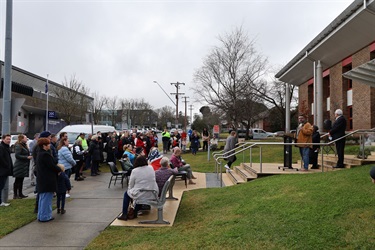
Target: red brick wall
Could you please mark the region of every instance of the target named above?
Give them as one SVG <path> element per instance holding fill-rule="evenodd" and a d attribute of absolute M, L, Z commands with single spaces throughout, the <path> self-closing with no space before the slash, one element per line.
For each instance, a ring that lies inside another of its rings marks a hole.
<path fill-rule="evenodd" d="M 353 130 L 360 129 L 367 129 L 371 128 L 371 95 L 372 91 L 370 86 L 354 81 L 353 82 Z M 352 67 L 354 68 L 363 64 L 370 60 L 370 51 L 368 46 L 352 56 Z"/>
<path fill-rule="evenodd" d="M 352 87 L 353 95 L 353 130 L 362 129 L 369 129 L 375 127 L 375 88 L 369 86 L 358 82 L 353 81 Z M 334 121 L 334 111 L 337 109 L 342 109 L 345 117 L 349 117 L 347 105 L 347 84 L 343 84 L 342 69 L 342 62 L 341 62 L 331 67 L 330 70 L 329 80 L 330 84 L 330 119 Z M 314 100 L 310 100 L 309 96 L 308 83 L 304 83 L 299 88 L 299 112 L 301 113 L 307 109 L 310 115 L 311 102 Z M 370 60 L 370 51 L 369 47 L 367 47 L 352 55 L 352 69 L 367 62 Z M 323 113 L 326 109 L 326 105 L 324 100 Z M 327 88 L 323 87 L 324 91 L 327 91 Z M 322 96 L 326 97 L 325 92 Z M 349 122 L 347 128 L 349 130 Z"/>

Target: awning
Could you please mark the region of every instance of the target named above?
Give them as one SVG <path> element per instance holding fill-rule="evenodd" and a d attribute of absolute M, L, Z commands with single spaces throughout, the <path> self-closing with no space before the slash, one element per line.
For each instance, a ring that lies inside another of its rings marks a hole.
<path fill-rule="evenodd" d="M 343 74 L 344 77 L 352 80 L 358 82 L 368 85 L 372 87 L 375 87 L 375 59 L 372 60 L 353 69 Z"/>

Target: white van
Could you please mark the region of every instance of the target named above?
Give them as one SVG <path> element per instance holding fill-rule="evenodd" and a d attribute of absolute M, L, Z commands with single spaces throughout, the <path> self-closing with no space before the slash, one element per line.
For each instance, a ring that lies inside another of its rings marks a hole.
<path fill-rule="evenodd" d="M 77 137 L 78 137 L 80 133 L 85 133 L 87 138 L 87 134 L 95 134 L 99 131 L 103 134 L 107 134 L 107 133 L 116 131 L 115 127 L 111 126 L 101 125 L 94 125 L 86 124 L 84 125 L 70 125 L 66 126 L 58 132 L 57 137 L 62 132 L 66 132 L 68 136 L 68 139 L 70 143 L 74 143 Z"/>

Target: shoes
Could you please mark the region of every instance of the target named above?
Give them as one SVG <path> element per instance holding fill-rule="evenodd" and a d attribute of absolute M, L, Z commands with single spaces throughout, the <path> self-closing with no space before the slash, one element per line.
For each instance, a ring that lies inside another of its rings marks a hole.
<path fill-rule="evenodd" d="M 101 174 L 97 172 L 97 173 L 94 174 L 99 175 Z"/>
<path fill-rule="evenodd" d="M 302 168 L 299 170 L 304 172 L 309 170 L 306 170 L 308 169 L 303 168 Z"/>
<path fill-rule="evenodd" d="M 335 166 L 332 168 L 345 168 L 342 166 Z"/>
<path fill-rule="evenodd" d="M 66 210 L 65 209 L 61 209 L 61 214 L 65 214 L 66 212 Z"/>
<path fill-rule="evenodd" d="M 66 199 L 67 198 L 71 197 L 70 194 L 67 193 L 66 195 Z"/>
<path fill-rule="evenodd" d="M 60 214 L 61 211 L 59 207 L 57 210 L 57 214 Z"/>
<path fill-rule="evenodd" d="M 48 222 L 54 220 L 54 217 L 52 217 L 48 220 L 44 221 L 38 220 L 40 222 L 45 223 L 43 222 Z"/>
<path fill-rule="evenodd" d="M 20 193 L 19 198 L 23 199 L 21 198 L 27 198 L 29 196 L 21 194 Z"/>
<path fill-rule="evenodd" d="M 31 182 L 31 186 L 35 186 L 36 185 L 35 182 Z"/>
<path fill-rule="evenodd" d="M 122 220 L 127 221 L 127 216 L 123 214 L 122 215 L 117 217 L 118 220 Z"/>
<path fill-rule="evenodd" d="M 192 179 L 198 179 L 194 176 L 192 176 Z"/>
<path fill-rule="evenodd" d="M 13 199 L 20 199 L 21 197 L 15 195 L 14 197 L 13 195 Z"/>
<path fill-rule="evenodd" d="M 231 170 L 229 166 L 227 165 L 223 166 L 228 170 Z"/>
<path fill-rule="evenodd" d="M 92 172 L 91 176 L 97 176 L 97 174 L 93 173 Z"/>
<path fill-rule="evenodd" d="M 76 181 L 83 181 L 85 179 L 83 177 L 79 177 L 74 180 Z"/>
<path fill-rule="evenodd" d="M 2 202 L 0 205 L 0 207 L 6 207 L 10 205 L 10 203 L 8 203 Z"/>
<path fill-rule="evenodd" d="M 197 184 L 191 180 L 189 180 L 188 184 Z"/>

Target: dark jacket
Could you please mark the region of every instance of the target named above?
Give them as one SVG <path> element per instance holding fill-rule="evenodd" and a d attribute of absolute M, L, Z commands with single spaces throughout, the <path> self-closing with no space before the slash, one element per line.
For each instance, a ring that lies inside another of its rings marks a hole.
<path fill-rule="evenodd" d="M 29 149 L 28 149 L 26 144 L 24 143 L 20 143 L 22 144 L 17 143 L 15 146 L 15 162 L 13 168 L 13 177 L 19 177 L 17 178 L 28 177 L 29 173 L 30 159 L 27 158 L 30 154 Z"/>
<path fill-rule="evenodd" d="M 333 124 L 331 129 L 330 132 L 329 132 L 332 137 L 333 140 L 335 140 L 345 135 L 346 125 L 346 119 L 342 116 L 341 116 L 337 118 Z"/>
<path fill-rule="evenodd" d="M 94 140 L 93 139 L 90 143 L 89 148 L 89 154 L 90 154 L 92 158 L 90 159 L 94 160 L 99 161 L 101 160 L 100 154 L 100 150 L 98 141 Z"/>
<path fill-rule="evenodd" d="M 61 170 L 56 164 L 50 152 L 42 149 L 40 149 L 40 150 L 37 157 L 37 165 L 36 163 L 37 171 L 37 188 L 38 192 L 42 193 L 51 192 L 56 192 L 57 186 L 57 173 L 61 172 Z"/>
<path fill-rule="evenodd" d="M 8 145 L 3 142 L 1 142 L 0 145 L 0 176 L 12 176 L 13 172 L 13 163 L 10 154 L 10 149 L 9 145 Z"/>
<path fill-rule="evenodd" d="M 65 194 L 68 190 L 71 190 L 71 184 L 69 179 L 65 173 L 63 172 L 62 172 L 58 175 L 57 188 L 57 192 L 55 193 L 61 193 Z"/>
<path fill-rule="evenodd" d="M 75 144 L 73 146 L 73 159 L 77 161 L 75 162 L 82 161 L 84 160 L 84 150 L 82 146 L 83 145 Z"/>

